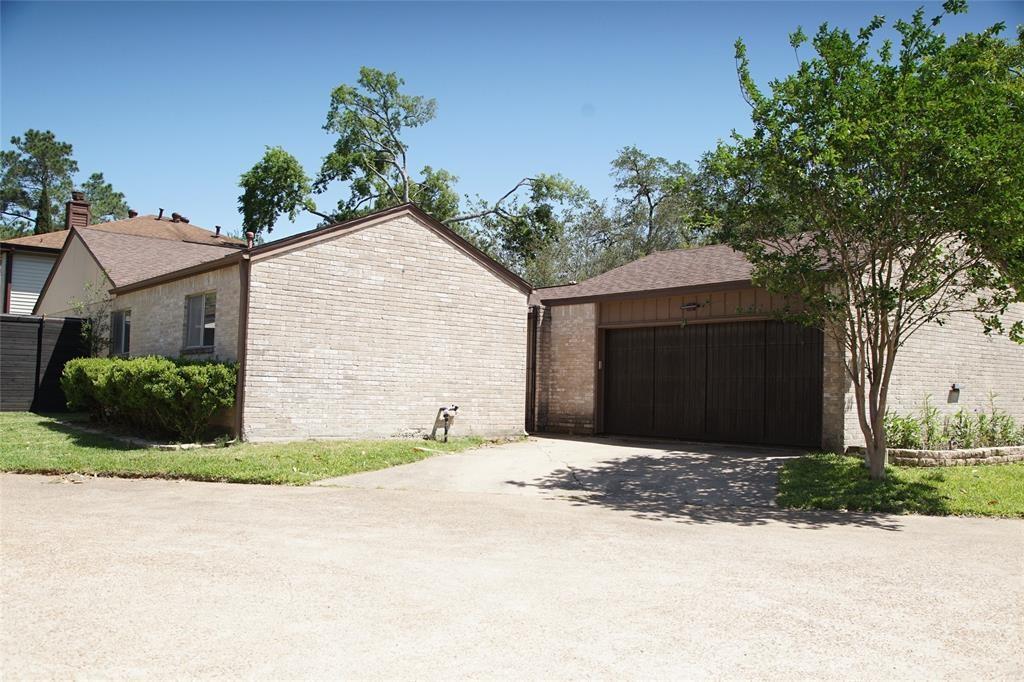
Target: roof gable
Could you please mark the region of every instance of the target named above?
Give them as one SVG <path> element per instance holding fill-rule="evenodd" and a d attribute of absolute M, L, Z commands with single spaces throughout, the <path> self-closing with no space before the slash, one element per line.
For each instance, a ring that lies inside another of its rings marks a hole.
<path fill-rule="evenodd" d="M 455 232 L 410 202 L 326 227 L 310 230 L 248 249 L 238 249 L 231 247 L 221 250 L 230 252 L 221 258 L 212 258 L 133 280 L 125 284 L 116 284 L 114 293 L 122 293 L 152 286 L 200 272 L 228 265 L 242 259 L 251 259 L 255 261 L 280 255 L 319 241 L 343 237 L 404 214 L 412 216 L 417 222 L 452 244 L 461 251 L 510 285 L 527 294 L 532 291 L 532 285 L 481 251 Z"/>
<path fill-rule="evenodd" d="M 508 284 L 526 293 L 532 292 L 532 285 L 479 249 L 453 230 L 431 216 L 414 204 L 408 203 L 330 226 L 307 231 L 256 247 L 248 251 L 253 261 L 288 252 L 314 242 L 334 238 L 341 238 L 359 231 L 403 215 L 408 215 L 413 218 L 420 224 L 451 244 Z"/>
<path fill-rule="evenodd" d="M 72 255 L 72 260 L 68 261 L 69 265 L 62 269 L 62 265 L 65 261 L 65 256 L 72 251 L 80 252 L 80 256 L 91 260 L 101 275 L 107 279 L 109 285 L 109 276 L 103 266 L 75 230 L 69 230 L 65 241 L 46 279 L 33 308 L 33 314 L 40 314 L 40 309 L 47 299 L 55 280 L 60 280 L 61 276 L 77 280 L 77 271 L 82 268 L 83 263 L 79 262 L 73 267 L 69 264 L 76 258 Z M 75 286 L 80 288 L 85 286 L 86 282 L 78 282 Z M 59 305 L 65 305 L 68 301 L 61 301 Z M 69 269 L 76 274 L 67 274 Z M 77 244 L 81 244 L 81 248 L 75 248 Z"/>

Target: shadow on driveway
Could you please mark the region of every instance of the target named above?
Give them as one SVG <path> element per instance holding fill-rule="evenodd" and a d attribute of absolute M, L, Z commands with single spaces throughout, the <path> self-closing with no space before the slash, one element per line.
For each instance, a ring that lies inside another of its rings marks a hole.
<path fill-rule="evenodd" d="M 866 514 L 781 509 L 775 502 L 779 470 L 786 461 L 804 454 L 803 450 L 647 440 L 587 438 L 575 441 L 612 445 L 626 454 L 581 467 L 567 465 L 532 480 L 506 481 L 508 485 L 537 488 L 579 506 L 599 506 L 630 513 L 638 518 L 696 523 L 729 523 L 741 525 L 759 525 L 779 521 L 801 528 L 821 528 L 834 525 L 848 525 L 898 531 L 901 525 L 891 517 Z"/>

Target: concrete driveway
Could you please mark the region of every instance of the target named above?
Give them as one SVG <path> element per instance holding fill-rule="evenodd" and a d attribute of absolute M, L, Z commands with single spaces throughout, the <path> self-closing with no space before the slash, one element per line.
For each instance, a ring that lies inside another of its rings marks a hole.
<path fill-rule="evenodd" d="M 601 505 L 631 511 L 640 516 L 676 516 L 688 505 L 762 508 L 775 506 L 777 471 L 787 459 L 804 454 L 802 450 L 620 438 L 561 438 L 548 436 L 455 454 L 442 455 L 404 466 L 321 481 L 316 485 L 374 489 L 495 493 L 567 498 L 583 504 Z"/>
<path fill-rule="evenodd" d="M 459 456 L 479 459 L 478 473 L 452 474 L 453 459 L 441 458 L 356 481 L 360 487 L 281 487 L 70 477 L 0 475 L 0 670 L 5 678 L 416 678 L 668 678 L 1021 679 L 1024 644 L 1024 524 L 1018 521 L 789 512 L 772 506 L 681 505 L 667 492 L 673 479 L 685 485 L 685 500 L 722 500 L 723 491 L 692 473 L 672 473 L 676 455 L 648 445 L 618 451 L 612 465 L 595 453 L 515 471 L 499 447 Z M 757 480 L 767 474 L 747 457 L 716 462 L 692 456 L 679 464 L 685 470 L 733 468 Z M 574 444 L 543 440 L 538 445 L 518 444 L 525 458 L 576 451 Z M 583 493 L 564 487 L 566 464 L 594 488 Z M 731 500 L 765 500 L 763 490 L 737 486 Z M 487 458 L 505 462 L 497 485 Z M 654 471 L 649 476 L 637 469 L 645 457 Z"/>

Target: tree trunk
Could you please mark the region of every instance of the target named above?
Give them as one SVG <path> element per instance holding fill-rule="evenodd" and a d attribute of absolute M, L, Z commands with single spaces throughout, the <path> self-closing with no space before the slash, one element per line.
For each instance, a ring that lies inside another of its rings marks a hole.
<path fill-rule="evenodd" d="M 49 189 L 47 185 L 43 185 L 40 191 L 39 198 L 39 202 L 37 208 L 34 233 L 38 235 L 51 232 L 55 229 L 52 223 L 51 204 Z"/>
<path fill-rule="evenodd" d="M 871 387 L 866 391 L 863 385 L 854 378 L 855 396 L 855 402 L 858 413 L 859 422 L 865 443 L 865 462 L 868 468 L 871 480 L 884 480 L 887 460 L 887 441 L 884 429 L 884 405 L 881 405 L 880 392 L 876 387 Z"/>
<path fill-rule="evenodd" d="M 885 469 L 887 461 L 887 450 L 884 446 L 879 448 L 877 443 L 870 442 L 866 449 L 870 480 L 880 481 L 885 479 L 886 473 Z"/>
<path fill-rule="evenodd" d="M 883 417 L 878 411 L 878 407 L 876 406 L 870 411 L 874 415 L 870 422 L 871 433 L 865 433 L 866 448 L 865 448 L 870 480 L 881 481 L 886 478 L 887 453 L 887 439 L 885 434 Z"/>

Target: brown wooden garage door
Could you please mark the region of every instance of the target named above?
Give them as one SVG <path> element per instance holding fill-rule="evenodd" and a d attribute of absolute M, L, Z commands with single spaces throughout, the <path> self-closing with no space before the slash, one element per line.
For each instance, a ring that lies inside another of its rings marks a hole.
<path fill-rule="evenodd" d="M 822 388 L 822 332 L 779 321 L 759 321 L 607 330 L 604 341 L 604 429 L 606 433 L 735 442 L 813 446 L 820 444 Z"/>

